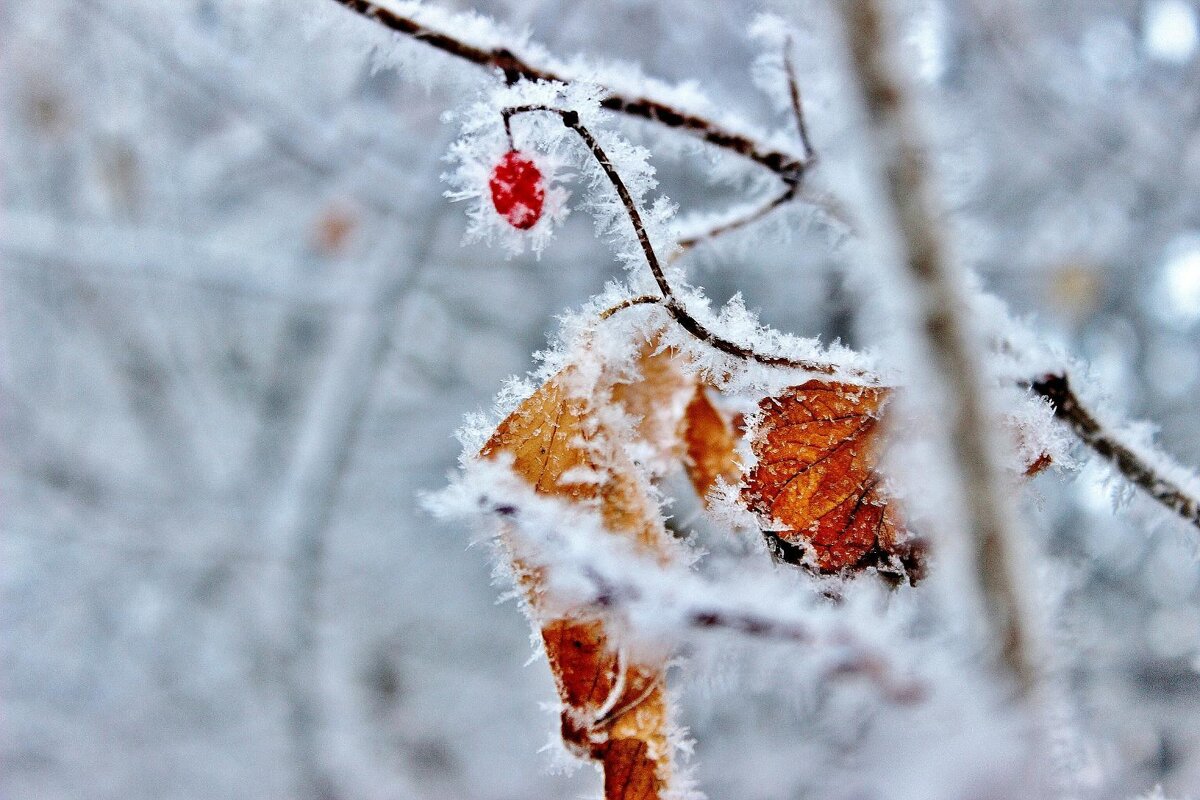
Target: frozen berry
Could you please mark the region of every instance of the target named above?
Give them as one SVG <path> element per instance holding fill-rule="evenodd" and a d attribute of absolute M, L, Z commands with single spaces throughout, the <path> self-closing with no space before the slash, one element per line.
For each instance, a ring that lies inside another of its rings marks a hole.
<path fill-rule="evenodd" d="M 541 172 L 530 158 L 515 150 L 510 150 L 501 159 L 492 171 L 489 183 L 493 204 L 497 212 L 515 228 L 525 230 L 536 224 L 542 213 L 545 193 Z"/>

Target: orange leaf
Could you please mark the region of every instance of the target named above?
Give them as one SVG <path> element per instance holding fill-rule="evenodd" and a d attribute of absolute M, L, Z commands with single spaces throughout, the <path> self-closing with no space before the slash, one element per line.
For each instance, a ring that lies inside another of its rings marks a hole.
<path fill-rule="evenodd" d="M 687 457 L 685 465 L 689 477 L 698 495 L 704 499 L 719 477 L 732 484 L 736 482 L 741 470 L 737 457 L 733 427 L 719 409 L 713 405 L 704 386 L 697 383 L 694 394 L 685 412 L 684 439 Z"/>
<path fill-rule="evenodd" d="M 639 352 L 636 363 L 637 375 L 635 379 L 618 382 L 613 386 L 612 397 L 636 423 L 636 437 L 649 448 L 644 464 L 654 476 L 662 476 L 683 457 L 682 431 L 685 409 L 696 382 L 695 377 L 684 373 L 681 354 L 671 349 L 660 349 L 659 337 L 655 336 L 646 342 Z"/>
<path fill-rule="evenodd" d="M 662 690 L 666 658 L 643 658 L 643 663 L 627 663 L 619 644 L 613 641 L 602 620 L 590 614 L 540 620 L 542 637 L 563 705 L 562 726 L 564 741 L 579 754 L 603 762 L 606 800 L 658 800 L 666 789 L 671 773 L 666 734 L 667 716 Z M 539 492 L 597 508 L 607 530 L 631 540 L 640 547 L 665 559 L 670 550 L 668 535 L 629 458 L 595 412 L 594 399 L 577 394 L 578 371 L 568 366 L 533 394 L 505 419 L 482 449 L 481 457 L 494 458 L 504 452 L 514 457 L 513 469 Z M 535 613 L 539 607 L 538 572 L 517 563 L 516 570 Z"/>
<path fill-rule="evenodd" d="M 890 390 L 813 380 L 761 402 L 762 419 L 753 435 L 752 449 L 758 461 L 743 485 L 742 496 L 747 506 L 769 524 L 783 527 L 771 532 L 785 548 L 800 548 L 818 572 L 826 574 L 857 572 L 874 565 L 883 573 L 918 578 L 920 552 L 905 536 L 902 524 L 882 491 L 874 467 L 879 412 Z"/>

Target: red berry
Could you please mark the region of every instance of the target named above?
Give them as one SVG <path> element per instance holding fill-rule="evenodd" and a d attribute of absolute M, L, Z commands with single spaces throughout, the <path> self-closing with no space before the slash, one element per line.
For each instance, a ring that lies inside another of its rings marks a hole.
<path fill-rule="evenodd" d="M 541 173 L 531 159 L 515 150 L 509 150 L 494 168 L 489 180 L 489 185 L 495 210 L 515 228 L 525 230 L 536 224 L 542 213 L 545 192 Z"/>

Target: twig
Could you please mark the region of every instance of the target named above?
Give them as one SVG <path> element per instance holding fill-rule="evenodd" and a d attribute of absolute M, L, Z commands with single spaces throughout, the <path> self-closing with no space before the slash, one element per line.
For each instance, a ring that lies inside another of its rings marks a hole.
<path fill-rule="evenodd" d="M 661 304 L 682 328 L 699 340 L 718 350 L 740 358 L 772 366 L 793 368 L 823 374 L 834 374 L 839 370 L 835 365 L 760 353 L 752 349 L 723 338 L 705 328 L 700 322 L 690 315 L 675 295 L 651 243 L 640 213 L 626 185 L 600 144 L 580 120 L 577 112 L 538 105 L 525 105 L 505 109 L 501 112 L 507 123 L 515 115 L 532 112 L 547 112 L 559 116 L 564 125 L 576 133 L 588 148 L 617 193 L 626 210 L 647 263 L 662 295 Z M 846 370 L 861 377 L 868 377 L 871 373 L 859 370 Z"/>
<path fill-rule="evenodd" d="M 905 87 L 892 71 L 896 52 L 889 31 L 895 29 L 877 0 L 844 0 L 841 4 L 852 65 L 861 89 L 873 145 L 880 151 L 882 193 L 892 212 L 899 246 L 892 248 L 897 270 L 906 272 L 916 292 L 920 328 L 937 367 L 948 383 L 949 438 L 965 501 L 973 570 L 987 616 L 989 641 L 997 643 L 999 667 L 1012 678 L 1020 694 L 1030 696 L 1038 682 L 1038 669 L 1015 557 L 1019 535 L 990 445 L 993 438 L 990 410 L 974 351 L 969 323 L 960 315 L 964 293 L 942 240 L 925 175 L 923 151 Z"/>
<path fill-rule="evenodd" d="M 741 217 L 720 224 L 702 234 L 692 236 L 679 240 L 679 247 L 684 251 L 692 248 L 701 243 L 749 225 L 761 219 L 780 206 L 791 201 L 796 197 L 799 187 L 799 183 L 789 183 L 782 193 L 768 200 L 761 206 Z"/>
<path fill-rule="evenodd" d="M 680 251 L 673 256 L 672 260 L 702 242 L 713 239 L 756 222 L 777 208 L 793 200 L 798 194 L 801 182 L 798 176 L 784 176 L 785 187 L 782 193 L 768 200 L 758 208 L 739 218 L 721 223 L 704 233 L 688 237 L 679 241 Z M 809 135 L 800 90 L 791 55 L 792 38 L 789 34 L 784 41 L 783 56 L 790 100 L 799 138 L 804 152 L 804 164 L 809 168 L 816 160 L 816 154 Z"/>
<path fill-rule="evenodd" d="M 1084 407 L 1071 389 L 1067 375 L 1049 374 L 1029 385 L 1035 393 L 1049 400 L 1053 404 L 1055 416 L 1067 424 L 1079 439 L 1099 455 L 1112 463 L 1122 475 L 1148 493 L 1152 498 L 1196 527 L 1200 528 L 1200 501 L 1169 480 L 1159 475 L 1154 468 L 1129 448 L 1104 431 L 1098 420 Z"/>
<path fill-rule="evenodd" d="M 809 644 L 814 643 L 813 631 L 798 624 L 748 612 L 698 608 L 690 611 L 685 617 L 686 626 L 695 629 L 716 629 L 728 631 L 752 638 L 760 638 Z M 843 641 L 853 651 L 850 656 L 837 662 L 827 673 L 827 677 L 847 675 L 865 677 L 880 688 L 893 701 L 902 705 L 918 702 L 927 693 L 920 683 L 913 681 L 896 682 L 886 659 L 850 641 Z"/>
<path fill-rule="evenodd" d="M 844 652 L 824 674 L 829 678 L 856 676 L 874 683 L 893 703 L 908 704 L 922 700 L 927 690 L 920 680 L 898 678 L 887 658 L 846 628 L 824 630 L 817 622 L 739 599 L 739 583 L 723 585 L 702 580 L 692 572 L 621 551 L 607 551 L 622 568 L 606 568 L 605 548 L 579 547 L 579 537 L 587 537 L 587 526 L 572 528 L 572 537 L 564 537 L 556 524 L 548 531 L 540 530 L 537 508 L 526 505 L 535 498 L 514 496 L 500 500 L 489 494 L 476 497 L 478 510 L 505 520 L 505 536 L 519 536 L 530 551 L 525 558 L 552 579 L 544 589 L 552 595 L 554 575 L 572 587 L 568 603 L 572 615 L 610 617 L 652 615 L 661 619 L 674 619 L 684 632 L 722 631 L 748 638 L 805 645 L 811 648 L 837 648 Z M 603 537 L 604 545 L 611 545 L 608 535 Z"/>
<path fill-rule="evenodd" d="M 730 131 L 713 121 L 646 97 L 630 97 L 610 90 L 600 101 L 601 106 L 612 111 L 653 121 L 667 127 L 683 130 L 714 146 L 731 151 L 760 165 L 786 180 L 798 180 L 808 167 L 807 160 L 773 148 L 748 136 Z M 411 37 L 457 57 L 481 66 L 501 71 L 510 84 L 520 80 L 570 83 L 569 78 L 544 68 L 534 66 L 506 48 L 484 49 L 467 43 L 367 0 L 334 0 L 343 6 L 394 31 Z"/>
<path fill-rule="evenodd" d="M 744 217 L 722 223 L 708 232 L 690 237 L 679 242 L 681 248 L 671 260 L 700 243 L 752 224 L 797 197 L 803 177 L 816 159 L 805 119 L 801 95 L 790 52 L 793 40 L 789 35 L 785 41 L 784 58 L 790 99 L 804 156 L 798 157 L 772 148 L 747 136 L 730 132 L 713 121 L 645 97 L 632 98 L 610 90 L 599 104 L 606 109 L 656 122 L 670 128 L 681 129 L 715 146 L 732 151 L 764 167 L 778 176 L 785 185 L 784 191 Z M 513 83 L 519 80 L 569 82 L 568 78 L 550 70 L 532 65 L 506 48 L 483 49 L 367 0 L 334 0 L 348 9 L 364 16 L 398 33 L 409 36 L 466 61 L 503 72 L 506 82 Z M 505 117 L 506 135 L 513 140 Z"/>
<path fill-rule="evenodd" d="M 645 304 L 656 304 L 661 302 L 662 297 L 653 295 L 642 295 L 622 301 L 606 309 L 599 314 L 600 321 L 606 320 L 617 313 L 625 309 L 636 305 Z"/>
<path fill-rule="evenodd" d="M 784 47 L 784 66 L 787 79 L 790 99 L 799 137 L 802 145 L 806 164 L 811 165 L 815 160 L 816 154 L 811 142 L 806 122 L 798 80 L 796 75 L 791 53 L 793 41 L 792 36 L 788 35 L 785 40 Z"/>

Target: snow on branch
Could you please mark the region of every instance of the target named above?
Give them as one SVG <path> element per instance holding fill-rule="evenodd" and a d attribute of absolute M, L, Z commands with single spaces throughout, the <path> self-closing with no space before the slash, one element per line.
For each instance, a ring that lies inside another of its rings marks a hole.
<path fill-rule="evenodd" d="M 833 364 L 762 352 L 714 333 L 689 312 L 667 279 L 659 258 L 653 247 L 638 207 L 624 180 L 597 139 L 581 121 L 578 112 L 539 105 L 526 105 L 504 109 L 503 114 L 506 130 L 513 116 L 533 112 L 546 112 L 558 115 L 565 126 L 578 134 L 615 190 L 630 220 L 646 262 L 662 295 L 660 304 L 682 328 L 694 337 L 715 349 L 736 357 L 774 367 L 783 367 L 829 375 L 845 369 Z M 857 377 L 875 381 L 874 375 L 855 368 L 844 368 Z"/>
<path fill-rule="evenodd" d="M 598 88 L 597 103 L 603 109 L 633 116 L 687 132 L 712 145 L 744 157 L 777 175 L 785 183 L 782 192 L 730 209 L 725 214 L 697 221 L 677 242 L 679 247 L 668 261 L 701 242 L 751 224 L 798 197 L 801 180 L 816 159 L 809 136 L 791 55 L 791 36 L 779 36 L 781 68 L 803 152 L 800 156 L 761 137 L 738 131 L 737 123 L 686 110 L 682 95 L 671 102 L 646 96 L 652 87 L 660 95 L 670 94 L 669 87 L 646 79 L 621 81 L 618 76 Z M 509 85 L 524 81 L 564 85 L 573 82 L 578 69 L 554 58 L 544 49 L 481 18 L 456 15 L 415 2 L 336 0 L 340 5 L 395 32 L 434 47 L 467 62 L 501 72 Z M 797 369 L 828 375 L 837 372 L 871 384 L 880 381 L 872 372 L 776 353 L 768 353 L 713 332 L 699 317 L 704 298 L 687 287 L 672 288 L 642 224 L 633 198 L 620 196 L 662 297 L 642 295 L 624 300 L 617 307 L 648 303 L 660 303 L 689 335 L 730 356 L 770 366 Z M 1077 437 L 1162 505 L 1200 528 L 1200 492 L 1192 491 L 1187 480 L 1173 480 L 1163 474 L 1168 458 L 1122 441 L 1087 411 L 1072 393 L 1067 404 L 1069 412 L 1055 402 L 1056 414 Z M 565 109 L 540 108 L 557 114 L 588 146 L 607 178 L 621 196 L 621 177 L 589 130 Z M 1040 381 L 1020 380 L 1053 402 L 1054 397 L 1038 389 Z M 1191 474 L 1180 468 L 1165 473 Z M 687 308 L 680 298 L 688 296 Z"/>
<path fill-rule="evenodd" d="M 986 614 L 987 638 L 1001 668 L 1025 696 L 1034 692 L 1040 679 L 1034 637 L 1017 562 L 1021 536 L 1006 488 L 1001 485 L 991 401 L 985 385 L 983 363 L 972 321 L 962 313 L 968 292 L 942 237 L 925 168 L 924 144 L 914 120 L 909 92 L 898 72 L 894 40 L 895 23 L 876 0 L 845 0 L 840 4 L 851 65 L 860 91 L 867 121 L 869 144 L 880 153 L 877 181 L 882 198 L 880 239 L 887 240 L 886 257 L 895 273 L 913 289 L 913 320 L 944 384 L 950 427 L 948 436 L 969 539 L 971 568 Z"/>
<path fill-rule="evenodd" d="M 849 608 L 832 606 L 817 592 L 797 593 L 796 575 L 763 571 L 708 581 L 686 566 L 662 562 L 638 552 L 630 543 L 607 531 L 595 512 L 534 491 L 503 463 L 482 460 L 469 463 L 445 490 L 425 496 L 424 505 L 439 518 L 473 521 L 525 568 L 539 570 L 539 616 L 601 616 L 619 626 L 627 646 L 660 646 L 664 639 L 687 640 L 709 633 L 723 632 L 738 636 L 804 645 L 822 677 L 854 676 L 870 682 L 891 701 L 900 704 L 919 702 L 926 694 L 925 682 L 901 675 L 877 643 L 895 625 L 871 610 L 869 601 Z M 502 572 L 505 581 L 514 577 Z"/>
<path fill-rule="evenodd" d="M 631 94 L 606 87 L 599 105 L 608 110 L 652 121 L 670 128 L 682 130 L 714 146 L 733 152 L 773 172 L 786 182 L 797 183 L 810 165 L 810 159 L 765 142 L 745 133 L 735 131 L 728 123 L 722 123 L 672 104 L 637 93 Z M 509 84 L 522 80 L 570 84 L 575 79 L 554 68 L 536 65 L 503 45 L 488 46 L 470 42 L 433 27 L 420 18 L 428 11 L 419 3 L 380 4 L 369 0 L 334 0 L 346 8 L 376 22 L 397 33 L 408 36 L 466 61 L 501 72 Z M 453 23 L 452 16 L 442 22 Z"/>
<path fill-rule="evenodd" d="M 1190 494 L 1179 484 L 1183 482 L 1198 483 L 1194 473 L 1170 461 L 1162 454 L 1121 442 L 1104 428 L 1096 416 L 1085 407 L 1071 387 L 1067 373 L 1047 375 L 1031 384 L 1032 391 L 1051 402 L 1056 417 L 1063 421 L 1083 443 L 1109 462 L 1132 483 L 1144 490 L 1155 500 L 1193 525 L 1200 528 L 1200 501 L 1195 494 Z M 1178 482 L 1169 477 L 1173 474 L 1178 476 Z"/>

